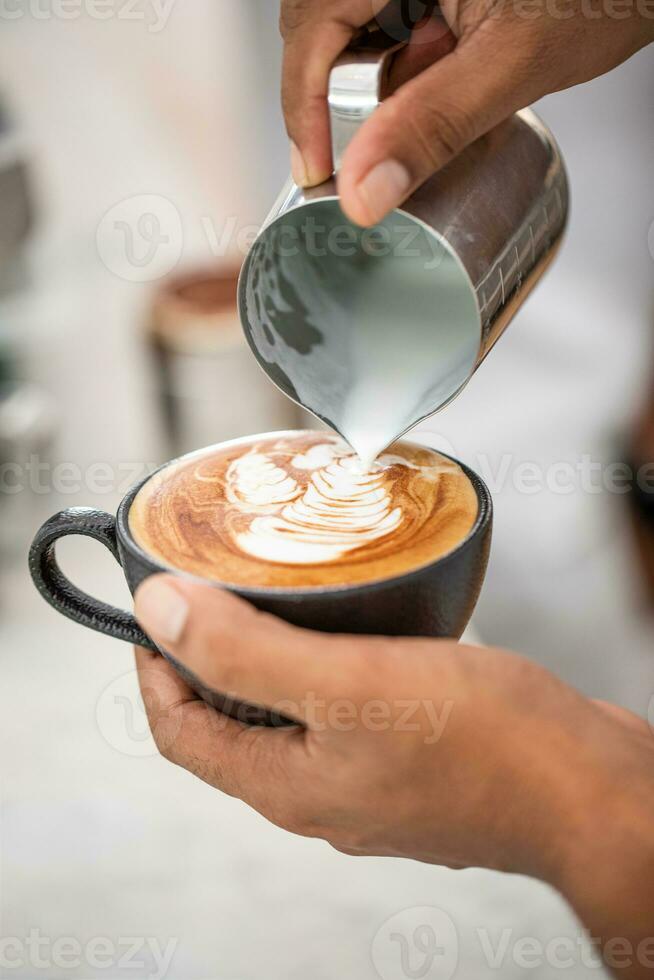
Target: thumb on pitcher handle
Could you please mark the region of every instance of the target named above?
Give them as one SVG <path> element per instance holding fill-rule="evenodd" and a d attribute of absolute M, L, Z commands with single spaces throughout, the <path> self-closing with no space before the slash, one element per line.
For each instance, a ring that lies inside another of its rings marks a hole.
<path fill-rule="evenodd" d="M 90 537 L 102 543 L 120 564 L 120 557 L 117 543 L 115 518 L 105 512 L 88 508 L 69 508 L 50 518 L 38 531 L 31 547 L 29 557 L 29 568 L 32 579 L 38 591 L 51 606 L 67 618 L 97 632 L 156 652 L 160 652 L 152 640 L 142 631 L 133 615 L 101 602 L 88 595 L 71 583 L 61 570 L 56 560 L 55 546 L 58 539 L 71 535 L 78 535 Z"/>

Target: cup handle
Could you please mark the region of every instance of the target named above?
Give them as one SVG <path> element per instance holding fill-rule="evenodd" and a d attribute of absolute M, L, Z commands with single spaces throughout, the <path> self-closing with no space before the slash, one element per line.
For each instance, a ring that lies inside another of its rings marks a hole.
<path fill-rule="evenodd" d="M 102 543 L 121 564 L 117 543 L 115 518 L 104 512 L 88 508 L 70 508 L 50 518 L 39 530 L 30 549 L 29 560 L 30 573 L 36 587 L 45 600 L 62 615 L 88 628 L 104 635 L 119 639 L 155 652 L 160 652 L 152 640 L 142 631 L 133 615 L 96 600 L 73 585 L 62 572 L 56 560 L 55 545 L 58 539 L 71 535 L 80 535 L 90 537 Z"/>

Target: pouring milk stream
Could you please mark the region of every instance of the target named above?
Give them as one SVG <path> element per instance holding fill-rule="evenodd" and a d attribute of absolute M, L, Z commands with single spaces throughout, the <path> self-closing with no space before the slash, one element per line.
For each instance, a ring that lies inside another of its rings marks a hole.
<path fill-rule="evenodd" d="M 352 446 L 366 471 L 382 451 L 422 420 L 440 410 L 460 392 L 509 323 L 555 255 L 566 225 L 568 209 L 568 184 L 562 158 L 552 134 L 529 109 L 517 114 L 476 142 L 374 229 L 361 229 L 349 222 L 340 209 L 335 177 L 317 188 L 300 189 L 291 181 L 284 189 L 245 262 L 239 285 L 239 307 L 245 334 L 263 370 L 286 394 L 328 424 Z M 331 72 L 329 99 L 336 171 L 349 140 L 382 100 L 390 61 L 401 46 L 378 33 L 344 53 Z"/>

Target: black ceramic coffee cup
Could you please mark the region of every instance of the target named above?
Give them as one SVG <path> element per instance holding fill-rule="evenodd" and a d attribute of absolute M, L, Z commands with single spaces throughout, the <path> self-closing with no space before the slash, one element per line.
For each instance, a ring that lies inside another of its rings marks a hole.
<path fill-rule="evenodd" d="M 123 500 L 115 518 L 105 512 L 84 508 L 68 508 L 49 519 L 36 534 L 29 555 L 29 570 L 38 591 L 52 607 L 68 618 L 95 631 L 165 655 L 197 695 L 219 710 L 249 724 L 279 724 L 285 721 L 260 707 L 244 704 L 208 688 L 165 650 L 159 648 L 141 629 L 132 615 L 94 599 L 71 583 L 59 568 L 54 551 L 57 540 L 69 535 L 89 536 L 103 543 L 121 565 L 132 595 L 147 577 L 164 572 L 229 589 L 263 611 L 269 612 L 295 625 L 314 630 L 336 633 L 459 638 L 466 628 L 480 594 L 488 561 L 492 528 L 492 503 L 489 491 L 481 479 L 464 465 L 459 463 L 471 482 L 478 498 L 478 515 L 470 532 L 452 551 L 428 564 L 403 574 L 366 584 L 312 588 L 236 588 L 217 581 L 201 580 L 180 570 L 167 567 L 137 545 L 129 528 L 129 511 L 138 492 L 156 473 L 135 485 Z"/>

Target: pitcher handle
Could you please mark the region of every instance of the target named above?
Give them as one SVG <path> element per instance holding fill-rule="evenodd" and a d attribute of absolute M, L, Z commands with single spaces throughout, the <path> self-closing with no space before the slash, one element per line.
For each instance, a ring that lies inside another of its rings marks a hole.
<path fill-rule="evenodd" d="M 346 149 L 358 130 L 370 117 L 385 97 L 388 77 L 395 54 L 407 44 L 406 40 L 397 40 L 378 30 L 374 24 L 369 25 L 364 36 L 359 36 L 355 41 L 336 61 L 330 75 L 328 98 L 330 113 L 334 170 L 338 172 Z"/>

